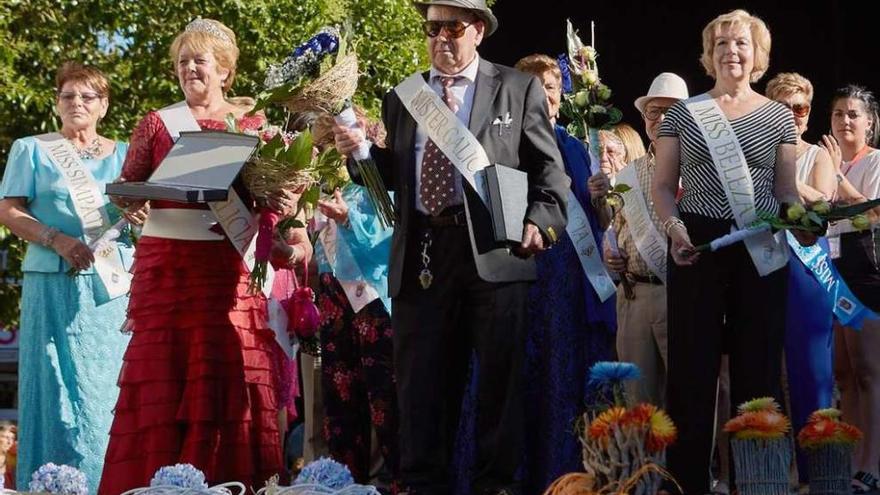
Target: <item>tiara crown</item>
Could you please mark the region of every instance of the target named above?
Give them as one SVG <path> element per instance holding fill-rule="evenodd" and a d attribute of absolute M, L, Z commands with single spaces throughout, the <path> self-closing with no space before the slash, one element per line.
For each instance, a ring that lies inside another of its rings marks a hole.
<path fill-rule="evenodd" d="M 231 46 L 233 43 L 230 37 L 212 22 L 199 17 L 190 22 L 185 29 L 186 32 L 203 32 L 211 35 L 219 39 L 224 43 Z"/>

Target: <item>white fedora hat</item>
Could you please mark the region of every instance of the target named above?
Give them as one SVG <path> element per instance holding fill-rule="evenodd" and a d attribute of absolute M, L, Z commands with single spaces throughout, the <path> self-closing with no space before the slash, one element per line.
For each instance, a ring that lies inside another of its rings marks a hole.
<path fill-rule="evenodd" d="M 661 97 L 683 100 L 689 97 L 687 86 L 684 80 L 676 74 L 669 72 L 664 72 L 654 78 L 647 94 L 636 99 L 634 104 L 640 113 L 644 113 L 645 106 L 650 99 Z"/>

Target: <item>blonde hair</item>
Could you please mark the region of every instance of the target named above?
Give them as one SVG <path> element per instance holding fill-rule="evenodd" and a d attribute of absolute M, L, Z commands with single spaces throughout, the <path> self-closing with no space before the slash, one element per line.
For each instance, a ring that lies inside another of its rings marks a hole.
<path fill-rule="evenodd" d="M 627 124 L 622 122 L 617 124 L 613 127 L 612 131 L 620 140 L 623 144 L 626 152 L 625 163 L 629 163 L 634 160 L 643 156 L 646 154 L 646 149 L 640 135 L 634 128 Z"/>
<path fill-rule="evenodd" d="M 219 21 L 211 19 L 201 19 L 201 21 L 209 23 L 226 35 L 226 39 L 205 30 L 186 30 L 177 35 L 171 45 L 169 52 L 173 62 L 176 66 L 180 52 L 185 47 L 196 52 L 211 52 L 221 68 L 228 70 L 229 74 L 222 86 L 224 93 L 231 88 L 236 71 L 239 54 L 239 50 L 237 46 L 235 33 L 229 28 Z"/>
<path fill-rule="evenodd" d="M 62 64 L 56 74 L 56 91 L 60 92 L 64 85 L 69 82 L 80 83 L 88 86 L 94 90 L 102 97 L 109 98 L 110 92 L 110 87 L 108 79 L 101 71 L 94 67 L 80 64 L 80 63 L 69 61 Z"/>
<path fill-rule="evenodd" d="M 713 56 L 715 45 L 715 37 L 721 29 L 728 28 L 747 27 L 750 32 L 754 49 L 754 62 L 750 77 L 750 82 L 757 82 L 766 72 L 769 66 L 769 60 L 771 45 L 771 37 L 770 32 L 763 20 L 741 9 L 737 9 L 717 17 L 708 23 L 704 28 L 702 34 L 702 40 L 703 50 L 700 61 L 709 76 L 713 79 L 717 77 L 713 63 Z"/>
<path fill-rule="evenodd" d="M 540 78 L 548 71 L 560 82 L 562 79 L 562 74 L 559 66 L 556 60 L 544 54 L 534 54 L 522 58 L 513 66 L 518 70 L 534 75 Z"/>
<path fill-rule="evenodd" d="M 765 96 L 773 100 L 779 101 L 782 98 L 799 94 L 803 94 L 807 102 L 811 102 L 813 97 L 813 87 L 810 81 L 798 73 L 779 73 L 768 82 L 765 91 Z"/>

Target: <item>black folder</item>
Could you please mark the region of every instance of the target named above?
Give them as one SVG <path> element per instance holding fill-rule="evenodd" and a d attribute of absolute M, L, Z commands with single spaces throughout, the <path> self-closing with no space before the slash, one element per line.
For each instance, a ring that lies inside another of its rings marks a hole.
<path fill-rule="evenodd" d="M 494 164 L 484 169 L 490 205 L 490 209 L 496 242 L 512 243 L 521 244 L 528 199 L 528 176 L 525 172 L 499 164 Z"/>
<path fill-rule="evenodd" d="M 114 183 L 106 185 L 106 193 L 110 195 L 151 200 L 165 200 L 186 203 L 197 203 L 226 200 L 230 187 L 259 144 L 259 137 L 244 134 L 215 131 L 198 131 L 196 132 L 182 132 L 170 151 L 153 173 L 148 181 Z"/>

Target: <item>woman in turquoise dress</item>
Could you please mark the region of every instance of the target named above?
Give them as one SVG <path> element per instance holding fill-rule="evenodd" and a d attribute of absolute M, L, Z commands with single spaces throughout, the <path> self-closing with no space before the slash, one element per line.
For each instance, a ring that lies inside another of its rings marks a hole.
<path fill-rule="evenodd" d="M 17 480 L 26 487 L 32 473 L 45 463 L 66 464 L 80 469 L 87 477 L 90 493 L 96 493 L 118 390 L 116 384 L 128 337 L 119 331 L 124 322 L 128 296 L 112 298 L 92 266 L 95 258 L 85 239 L 83 222 L 77 212 L 90 212 L 101 223 L 87 222 L 92 241 L 120 218 L 109 209 L 103 186 L 119 176 L 128 145 L 97 135 L 97 124 L 108 110 L 109 84 L 100 70 L 67 62 L 58 72 L 56 106 L 62 121 L 61 132 L 19 139 L 12 144 L 0 189 L 0 222 L 29 243 L 23 266 L 19 360 L 19 439 Z M 116 249 L 124 265 L 130 257 L 131 248 L 120 244 Z M 142 211 L 125 216 L 135 224 L 143 219 Z M 58 157 L 79 156 L 78 166 Z M 94 181 L 82 180 L 90 174 Z M 72 198 L 70 186 L 77 192 Z"/>

